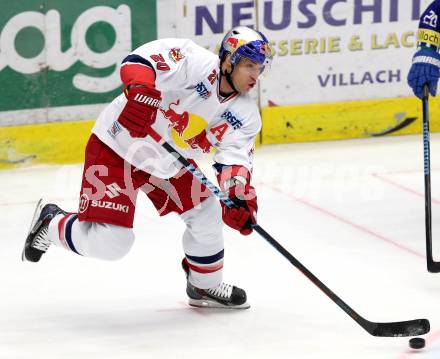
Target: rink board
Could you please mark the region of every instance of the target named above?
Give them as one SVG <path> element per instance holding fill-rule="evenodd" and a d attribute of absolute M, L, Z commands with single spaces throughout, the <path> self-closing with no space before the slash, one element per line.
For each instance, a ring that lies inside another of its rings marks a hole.
<path fill-rule="evenodd" d="M 391 135 L 402 135 L 420 133 L 422 129 L 422 110 L 421 101 L 416 98 L 404 98 L 342 102 L 338 103 L 267 107 L 262 110 L 263 125 L 262 138 L 262 144 L 268 144 L 344 139 L 351 138 L 364 138 Z M 430 128 L 433 133 L 440 130 L 438 119 L 440 115 L 440 103 L 434 99 L 430 104 Z"/>
<path fill-rule="evenodd" d="M 292 106 L 266 107 L 262 111 L 263 127 L 261 139 L 261 144 L 270 144 L 375 137 L 394 135 L 402 135 L 420 133 L 422 128 L 422 112 L 420 99 L 412 98 L 400 98 L 339 103 Z M 3 127 L 0 132 L 0 168 L 12 168 L 30 164 L 49 163 L 65 164 L 83 162 L 84 149 L 94 121 L 86 121 L 62 122 L 45 124 Z M 438 101 L 430 101 L 430 128 L 432 132 L 440 131 L 439 119 L 440 115 L 440 105 Z"/>
<path fill-rule="evenodd" d="M 44 124 L 29 125 L 5 127 L 0 127 L 0 169 L 19 167 L 31 164 L 39 164 L 43 163 L 56 164 L 77 163 L 83 161 L 85 145 L 91 132 L 94 121 L 74 121 L 72 122 L 60 122 Z"/>

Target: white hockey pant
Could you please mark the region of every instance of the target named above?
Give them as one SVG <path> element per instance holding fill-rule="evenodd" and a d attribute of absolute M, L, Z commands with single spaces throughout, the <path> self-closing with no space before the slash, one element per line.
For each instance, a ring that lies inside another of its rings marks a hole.
<path fill-rule="evenodd" d="M 189 280 L 194 286 L 201 288 L 208 288 L 215 287 L 222 282 L 223 254 L 223 226 L 220 203 L 213 197 L 209 197 L 198 206 L 182 214 L 181 218 L 186 223 L 186 229 L 183 235 L 183 248 L 190 267 Z M 83 256 L 107 260 L 117 260 L 125 256 L 130 250 L 134 241 L 133 229 L 109 224 L 89 222 L 79 222 L 75 215 L 70 214 L 67 219 L 62 215 L 55 217 L 49 225 L 49 237 L 51 242 Z M 63 225 L 59 226 L 60 220 L 64 220 Z"/>

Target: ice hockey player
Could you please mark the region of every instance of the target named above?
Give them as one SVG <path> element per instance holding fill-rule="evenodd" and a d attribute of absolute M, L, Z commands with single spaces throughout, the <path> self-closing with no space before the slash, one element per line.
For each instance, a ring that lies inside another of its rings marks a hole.
<path fill-rule="evenodd" d="M 419 28 L 417 36 L 417 50 L 413 57 L 412 65 L 408 74 L 408 83 L 417 97 L 422 98 L 424 85 L 428 84 L 430 96 L 436 96 L 437 85 L 440 75 L 440 24 L 439 20 L 440 10 L 440 0 L 435 0 L 426 9 L 421 16 L 419 24 Z"/>
<path fill-rule="evenodd" d="M 251 224 L 256 223 L 257 197 L 251 182 L 251 177 L 255 138 L 262 126 L 258 107 L 249 94 L 264 69 L 270 65 L 272 55 L 267 39 L 263 34 L 248 27 L 239 26 L 232 29 L 224 36 L 218 56 L 187 39 L 161 39 L 146 44 L 136 49 L 123 60 L 121 67 L 121 77 L 124 87 L 123 93 L 112 101 L 98 117 L 85 151 L 85 160 L 78 213 L 67 213 L 54 204 L 37 205 L 30 232 L 26 240 L 22 256 L 23 260 L 37 262 L 52 244 L 83 256 L 115 261 L 127 254 L 134 241 L 133 224 L 137 192 L 140 188 L 146 194 L 161 215 L 176 212 L 187 226 L 183 234 L 184 257 L 182 264 L 186 274 L 189 305 L 205 307 L 249 308 L 244 289 L 224 283 L 222 277 L 224 251 L 223 222 L 246 236 L 252 232 Z M 231 209 L 223 206 L 168 153 L 149 136 L 152 128 L 190 159 L 195 166 L 194 158 L 215 148 L 214 166 L 220 186 L 239 207 Z M 184 135 L 193 118 L 203 119 L 206 128 L 190 136 Z"/>

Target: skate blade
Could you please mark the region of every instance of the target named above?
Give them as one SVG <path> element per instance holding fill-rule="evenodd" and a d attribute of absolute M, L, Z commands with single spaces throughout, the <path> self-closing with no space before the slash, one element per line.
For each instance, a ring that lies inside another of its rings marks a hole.
<path fill-rule="evenodd" d="M 32 232 L 33 228 L 34 229 L 38 219 L 41 213 L 43 206 L 43 200 L 41 197 L 40 199 L 37 203 L 32 219 L 31 224 L 29 229 L 28 234 L 26 238 L 25 245 L 23 246 L 22 255 L 22 261 L 27 261 L 25 257 L 25 250 L 27 239 Z"/>
<path fill-rule="evenodd" d="M 230 309 L 234 310 L 241 309 L 246 309 L 250 308 L 250 305 L 246 302 L 240 305 L 228 306 L 212 300 L 206 299 L 200 299 L 200 300 L 189 298 L 188 304 L 191 306 L 195 307 L 204 308 L 213 308 Z"/>

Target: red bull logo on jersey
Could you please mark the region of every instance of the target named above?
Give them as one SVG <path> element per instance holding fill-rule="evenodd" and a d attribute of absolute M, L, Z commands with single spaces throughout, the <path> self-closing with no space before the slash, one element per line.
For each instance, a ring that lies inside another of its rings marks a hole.
<path fill-rule="evenodd" d="M 180 99 L 175 102 L 171 103 L 170 103 L 167 110 L 165 110 L 161 108 L 160 110 L 166 119 L 170 121 L 169 127 L 173 128 L 178 134 L 180 138 L 181 136 L 182 138 L 183 133 L 187 127 L 189 122 L 189 115 L 187 111 L 184 112 L 180 114 L 175 111 L 172 107 L 172 105 L 177 106 L 179 105 L 180 101 Z"/>
<path fill-rule="evenodd" d="M 168 55 L 170 59 L 171 60 L 176 63 L 186 57 L 181 53 L 181 52 L 180 48 L 173 48 L 169 51 Z"/>
<path fill-rule="evenodd" d="M 200 149 L 204 152 L 208 151 L 209 152 L 212 148 L 210 143 L 206 141 L 201 133 L 202 131 L 207 129 L 208 123 L 206 119 L 202 117 L 198 114 L 188 112 L 188 124 L 182 135 L 179 135 L 175 129 L 171 128 L 170 134 L 173 141 L 173 145 L 180 149 L 193 149 L 198 150 Z"/>
<path fill-rule="evenodd" d="M 204 153 L 208 153 L 211 151 L 212 145 L 208 140 L 206 130 L 204 130 L 195 136 L 185 141 L 192 149 L 200 150 Z"/>

